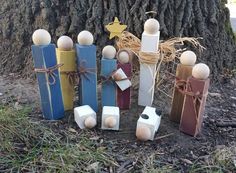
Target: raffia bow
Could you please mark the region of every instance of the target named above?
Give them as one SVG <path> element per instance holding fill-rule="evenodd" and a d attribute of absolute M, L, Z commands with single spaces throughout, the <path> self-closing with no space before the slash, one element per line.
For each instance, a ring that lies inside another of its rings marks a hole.
<path fill-rule="evenodd" d="M 49 85 L 54 85 L 56 82 L 56 78 L 57 76 L 54 71 L 57 70 L 62 66 L 64 65 L 62 64 L 57 64 L 57 65 L 47 68 L 36 68 L 33 70 L 37 73 L 46 73 L 48 76 L 48 81 Z M 50 78 L 52 78 L 52 82 L 50 82 Z"/>
<path fill-rule="evenodd" d="M 69 82 L 71 85 L 75 85 L 79 84 L 79 80 L 78 73 L 75 71 L 62 71 L 59 73 L 67 75 Z"/>
<path fill-rule="evenodd" d="M 85 67 L 86 61 L 84 60 L 82 61 L 81 61 L 79 66 L 78 69 L 78 73 L 79 75 L 84 77 L 86 79 L 90 81 L 89 74 L 96 74 L 96 68 L 87 68 Z"/>

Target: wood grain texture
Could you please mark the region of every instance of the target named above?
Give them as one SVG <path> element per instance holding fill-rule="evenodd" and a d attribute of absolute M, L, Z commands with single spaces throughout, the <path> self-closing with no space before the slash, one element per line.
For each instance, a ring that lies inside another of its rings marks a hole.
<path fill-rule="evenodd" d="M 117 90 L 117 105 L 121 110 L 130 109 L 131 99 L 131 87 L 127 88 L 127 89 L 123 91 L 119 88 Z M 119 63 L 117 65 L 117 69 L 121 68 L 127 76 L 129 78 L 133 77 L 132 76 L 132 64 L 130 63 L 125 64 Z"/>
<path fill-rule="evenodd" d="M 58 70 L 54 70 L 55 76 L 55 83 L 51 85 L 49 85 L 48 80 L 53 80 L 45 73 L 36 73 L 38 82 L 41 100 L 41 103 L 43 115 L 45 119 L 54 120 L 56 120 L 64 117 L 64 108 L 62 95 L 60 82 L 60 78 Z M 54 43 L 46 46 L 37 46 L 33 45 L 32 48 L 32 52 L 34 63 L 34 67 L 37 68 L 48 68 L 57 65 L 55 47 Z"/>
<path fill-rule="evenodd" d="M 84 105 L 88 105 L 96 112 L 98 111 L 98 107 L 97 90 L 97 74 L 96 55 L 96 46 L 94 45 L 84 46 L 77 44 L 76 45 L 77 58 L 78 68 L 81 66 L 87 69 L 88 70 L 95 71 L 93 72 L 89 72 L 84 75 L 80 75 L 79 92 L 79 103 L 81 106 Z"/>
<path fill-rule="evenodd" d="M 203 115 L 205 108 L 206 100 L 208 92 L 210 81 L 209 79 L 205 80 L 199 80 L 192 77 L 191 77 L 187 79 L 190 86 L 186 89 L 188 90 L 186 91 L 195 93 L 199 92 L 202 96 L 201 101 L 195 100 L 193 96 L 186 95 L 184 101 L 180 124 L 180 131 L 181 131 L 187 134 L 195 137 L 195 136 L 201 132 L 201 128 L 203 119 Z"/>
<path fill-rule="evenodd" d="M 117 103 L 116 102 L 117 86 L 115 82 L 111 81 L 105 81 L 102 83 L 101 100 L 102 107 L 105 106 L 116 106 Z M 101 76 L 105 77 L 106 78 L 110 76 L 117 68 L 117 60 L 115 59 L 108 59 L 102 58 L 101 63 Z"/>
<path fill-rule="evenodd" d="M 170 120 L 175 122 L 178 123 L 180 122 L 182 111 L 184 99 L 184 96 L 175 86 L 174 91 L 172 103 L 172 106 L 170 114 Z M 176 71 L 176 77 L 181 80 L 187 80 L 192 74 L 192 70 L 193 66 L 188 66 L 180 64 L 178 64 Z M 175 85 L 176 87 L 176 83 L 178 80 L 175 81 Z"/>
<path fill-rule="evenodd" d="M 57 59 L 57 63 L 59 64 L 63 64 L 63 66 L 59 69 L 60 75 L 60 79 L 62 91 L 64 107 L 65 110 L 73 110 L 74 104 L 73 105 L 75 93 L 74 87 L 74 83 L 71 83 L 71 82 L 68 76 L 69 75 L 64 72 L 76 72 L 76 55 L 75 50 L 67 51 L 62 51 L 58 49 L 56 49 Z"/>

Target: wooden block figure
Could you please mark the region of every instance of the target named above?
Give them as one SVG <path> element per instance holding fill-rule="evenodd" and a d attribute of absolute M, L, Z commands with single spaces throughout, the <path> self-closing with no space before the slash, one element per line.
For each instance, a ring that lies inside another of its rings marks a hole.
<path fill-rule="evenodd" d="M 151 107 L 146 107 L 138 120 L 136 130 L 136 136 L 138 139 L 142 141 L 153 140 L 156 132 L 158 131 L 160 125 L 161 117 L 161 112 L 155 108 Z"/>
<path fill-rule="evenodd" d="M 60 78 L 58 70 L 59 69 L 61 65 L 57 65 L 55 46 L 54 44 L 50 44 L 51 40 L 51 36 L 50 35 L 46 30 L 40 29 L 35 31 L 32 37 L 35 45 L 32 46 L 32 52 L 34 63 L 35 70 L 38 82 L 41 100 L 41 102 L 42 112 L 45 119 L 52 120 L 56 120 L 64 117 L 64 108 L 62 94 L 61 89 Z"/>
<path fill-rule="evenodd" d="M 147 59 L 147 62 L 141 62 L 140 60 L 140 84 L 139 88 L 138 105 L 145 106 L 151 106 L 153 102 L 154 96 L 154 90 L 156 74 L 156 66 L 157 62 L 146 63 L 149 61 Z M 145 22 L 144 27 L 144 31 L 142 35 L 141 46 L 141 53 L 145 53 L 154 54 L 154 56 L 158 56 L 158 49 L 160 32 L 159 29 L 159 23 L 157 20 L 153 19 L 149 19 Z"/>
<path fill-rule="evenodd" d="M 124 72 L 128 79 L 125 83 L 126 86 L 130 86 L 126 89 L 125 90 L 118 87 L 117 92 L 117 103 L 118 107 L 122 110 L 131 108 L 130 107 L 131 101 L 131 83 L 129 80 L 131 80 L 132 74 L 132 66 L 131 62 L 132 62 L 133 55 L 130 50 L 125 49 L 121 49 L 117 54 L 118 63 L 117 65 L 117 69 L 121 68 Z M 120 82 L 124 83 L 123 81 Z"/>
<path fill-rule="evenodd" d="M 97 75 L 96 54 L 96 46 L 92 44 L 93 42 L 93 36 L 90 32 L 86 31 L 83 31 L 79 33 L 78 38 L 78 44 L 76 44 L 77 59 L 78 67 L 78 71 L 80 79 L 79 86 L 79 104 L 82 105 L 89 105 L 96 113 L 98 110 L 97 89 Z"/>
<path fill-rule="evenodd" d="M 116 106 L 116 102 L 117 86 L 113 79 L 112 78 L 113 73 L 116 71 L 117 67 L 117 61 L 115 58 L 116 54 L 116 50 L 113 46 L 107 45 L 109 46 L 105 46 L 102 52 L 103 57 L 101 61 L 101 75 L 103 78 L 101 96 L 101 101 L 102 107 L 105 106 Z"/>
<path fill-rule="evenodd" d="M 196 135 L 200 133 L 203 120 L 203 115 L 205 107 L 206 100 L 210 81 L 208 77 L 210 73 L 209 67 L 203 63 L 199 63 L 194 66 L 192 72 L 192 77 L 188 77 L 187 85 L 185 91 L 185 96 L 181 118 L 180 125 L 180 131 L 181 131 L 187 134 L 195 137 Z"/>
<path fill-rule="evenodd" d="M 64 109 L 67 110 L 73 110 L 73 105 L 75 92 L 74 87 L 76 81 L 75 80 L 77 75 L 76 64 L 76 54 L 74 49 L 73 51 L 73 42 L 71 38 L 67 36 L 62 36 L 58 39 L 57 43 L 58 47 L 56 50 L 57 58 L 57 63 L 59 64 L 63 64 L 63 66 L 59 69 L 60 75 L 60 79 L 62 90 L 63 99 L 64 105 Z"/>
<path fill-rule="evenodd" d="M 118 107 L 109 106 L 105 106 L 103 107 L 102 116 L 102 126 L 101 128 L 105 130 L 119 130 L 120 115 L 120 111 Z"/>
<path fill-rule="evenodd" d="M 173 98 L 172 103 L 172 108 L 170 114 L 170 120 L 175 122 L 178 123 L 180 122 L 182 111 L 184 99 L 185 95 L 179 90 L 181 90 L 185 87 L 187 79 L 192 75 L 192 69 L 196 61 L 196 55 L 194 52 L 190 51 L 186 51 L 181 54 L 180 61 L 181 63 L 177 65 L 176 76 L 175 85 Z"/>
<path fill-rule="evenodd" d="M 90 106 L 86 105 L 82 106 L 81 106 L 74 109 L 74 113 L 75 121 L 80 128 L 80 129 L 84 129 L 86 128 L 90 129 L 95 127 L 97 123 L 97 120 L 96 113 Z"/>

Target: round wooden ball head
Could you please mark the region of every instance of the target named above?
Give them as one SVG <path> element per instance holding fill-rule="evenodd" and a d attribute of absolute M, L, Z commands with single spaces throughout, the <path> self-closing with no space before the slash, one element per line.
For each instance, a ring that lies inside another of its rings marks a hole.
<path fill-rule="evenodd" d="M 96 126 L 96 119 L 90 116 L 91 117 L 86 118 L 84 124 L 86 128 L 91 129 Z"/>
<path fill-rule="evenodd" d="M 77 39 L 79 44 L 82 45 L 92 45 L 94 40 L 93 36 L 90 32 L 85 30 L 85 31 L 80 32 L 78 35 Z"/>
<path fill-rule="evenodd" d="M 124 50 L 122 51 L 120 51 L 117 58 L 120 63 L 124 64 L 129 63 L 130 59 L 129 54 Z"/>
<path fill-rule="evenodd" d="M 139 126 L 136 130 L 136 136 L 138 140 L 142 141 L 146 141 L 150 139 L 151 137 L 151 132 L 149 128 L 145 126 Z"/>
<path fill-rule="evenodd" d="M 196 64 L 193 68 L 192 72 L 192 76 L 197 79 L 204 80 L 208 78 L 210 73 L 210 69 L 209 68 L 206 64 L 202 63 L 198 63 L 200 64 Z"/>
<path fill-rule="evenodd" d="M 116 50 L 113 46 L 109 45 L 108 45 L 104 47 L 102 51 L 102 54 L 104 58 L 110 59 L 114 59 L 116 55 Z"/>
<path fill-rule="evenodd" d="M 49 45 L 51 42 L 51 36 L 48 31 L 47 31 L 43 29 L 39 29 L 35 31 L 32 36 L 33 43 L 36 45 Z"/>
<path fill-rule="evenodd" d="M 62 36 L 58 39 L 57 43 L 58 49 L 64 51 L 68 51 L 72 50 L 73 46 L 73 42 L 71 38 L 67 36 Z"/>
<path fill-rule="evenodd" d="M 144 31 L 149 34 L 156 34 L 159 30 L 160 26 L 159 22 L 155 19 L 151 18 L 152 19 L 149 19 L 145 22 L 144 27 Z"/>
<path fill-rule="evenodd" d="M 180 57 L 180 60 L 181 64 L 189 66 L 193 66 L 195 64 L 197 57 L 196 59 L 196 54 L 192 51 L 186 51 L 182 53 Z"/>
<path fill-rule="evenodd" d="M 115 118 L 111 116 L 110 116 L 106 118 L 104 123 L 106 127 L 110 128 L 114 128 L 117 122 Z"/>

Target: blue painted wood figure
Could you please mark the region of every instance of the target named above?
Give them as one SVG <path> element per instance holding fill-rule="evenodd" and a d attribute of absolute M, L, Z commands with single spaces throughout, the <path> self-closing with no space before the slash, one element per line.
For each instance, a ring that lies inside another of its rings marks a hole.
<path fill-rule="evenodd" d="M 102 86 L 102 90 L 101 97 L 102 107 L 105 106 L 116 106 L 116 101 L 117 87 L 116 83 L 112 80 L 112 73 L 114 73 L 117 69 L 117 61 L 118 60 L 114 59 L 116 55 L 116 49 L 112 46 L 107 46 L 105 47 L 104 48 L 102 52 L 103 56 L 103 57 L 101 61 L 101 75 L 103 79 Z"/>
<path fill-rule="evenodd" d="M 77 60 L 78 68 L 78 72 L 80 77 L 79 88 L 79 103 L 81 106 L 84 105 L 89 105 L 96 113 L 98 110 L 97 87 L 97 75 L 96 54 L 96 46 L 92 44 L 93 42 L 93 37 L 91 33 L 87 31 L 82 31 L 78 36 L 78 40 L 79 44 L 76 44 Z"/>
<path fill-rule="evenodd" d="M 33 45 L 32 48 L 32 52 L 34 63 L 35 71 L 36 73 L 39 86 L 40 95 L 41 99 L 41 103 L 43 115 L 45 119 L 54 120 L 56 120 L 64 117 L 64 108 L 60 81 L 58 69 L 61 65 L 57 65 L 55 46 L 54 44 L 50 44 L 48 45 Z"/>

